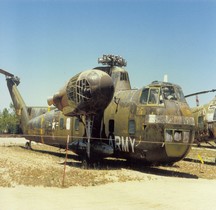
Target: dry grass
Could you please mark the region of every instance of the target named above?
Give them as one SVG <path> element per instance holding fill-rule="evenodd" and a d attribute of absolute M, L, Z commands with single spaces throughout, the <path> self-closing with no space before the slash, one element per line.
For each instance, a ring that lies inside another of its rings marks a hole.
<path fill-rule="evenodd" d="M 172 166 L 149 167 L 141 165 L 137 165 L 132 167 L 127 165 L 125 161 L 121 160 L 107 160 L 100 166 L 93 167 L 87 170 L 82 168 L 81 163 L 73 153 L 69 153 L 66 166 L 66 172 L 64 182 L 64 187 L 77 186 L 91 186 L 100 185 L 112 182 L 123 182 L 135 180 L 158 179 L 153 175 L 168 176 L 173 176 L 189 178 L 195 178 L 216 179 L 216 169 L 215 164 L 216 150 L 211 150 L 203 148 L 193 148 L 186 158 L 182 161 L 176 163 Z M 34 150 L 27 150 L 19 146 L 0 146 L 0 186 L 7 187 L 12 187 L 18 185 L 54 187 L 62 187 L 64 170 L 65 155 L 65 151 L 60 151 L 56 148 L 44 145 L 34 145 Z M 201 164 L 198 154 L 204 160 L 204 164 Z"/>

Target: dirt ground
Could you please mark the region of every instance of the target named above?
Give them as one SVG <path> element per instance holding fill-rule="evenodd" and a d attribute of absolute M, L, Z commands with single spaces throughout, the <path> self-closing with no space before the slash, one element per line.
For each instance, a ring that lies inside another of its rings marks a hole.
<path fill-rule="evenodd" d="M 194 147 L 185 159 L 176 163 L 172 166 L 161 166 L 149 167 L 142 165 L 129 166 L 125 160 L 108 159 L 101 165 L 97 165 L 85 170 L 76 155 L 70 152 L 65 165 L 65 151 L 57 148 L 39 144 L 33 144 L 33 150 L 26 150 L 24 147 L 25 139 L 21 138 L 0 138 L 0 210 L 59 209 L 120 209 L 208 209 L 215 209 L 216 183 L 216 150 L 205 147 L 200 148 Z"/>

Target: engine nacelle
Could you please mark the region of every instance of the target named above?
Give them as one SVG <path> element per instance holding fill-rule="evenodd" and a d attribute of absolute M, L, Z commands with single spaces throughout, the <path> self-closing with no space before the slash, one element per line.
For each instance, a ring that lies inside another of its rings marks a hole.
<path fill-rule="evenodd" d="M 59 110 L 63 111 L 64 115 L 69 116 L 82 115 L 86 115 L 95 114 L 99 111 L 104 110 L 108 105 L 112 99 L 114 92 L 114 85 L 111 77 L 107 73 L 100 70 L 93 69 L 95 70 L 89 70 L 82 72 L 71 78 L 67 84 L 57 93 L 53 97 L 47 100 L 49 105 L 55 105 Z"/>

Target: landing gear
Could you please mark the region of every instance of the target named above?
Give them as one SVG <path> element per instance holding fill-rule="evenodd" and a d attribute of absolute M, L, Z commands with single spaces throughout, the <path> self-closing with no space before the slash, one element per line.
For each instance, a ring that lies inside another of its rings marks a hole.
<path fill-rule="evenodd" d="M 90 162 L 87 157 L 82 159 L 82 164 L 81 162 L 82 166 L 80 166 L 84 169 L 88 169 L 90 166 Z"/>
<path fill-rule="evenodd" d="M 87 141 L 87 149 L 86 154 L 87 152 L 87 158 L 90 159 L 90 146 L 91 148 L 90 142 L 92 130 L 93 124 L 93 116 L 86 116 L 86 127 Z"/>
<path fill-rule="evenodd" d="M 31 141 L 29 141 L 25 143 L 25 149 L 30 150 L 32 150 L 31 143 Z"/>
<path fill-rule="evenodd" d="M 86 156 L 82 158 L 81 161 L 81 168 L 84 169 L 100 169 L 101 167 L 101 162 L 102 160 L 90 159 Z"/>

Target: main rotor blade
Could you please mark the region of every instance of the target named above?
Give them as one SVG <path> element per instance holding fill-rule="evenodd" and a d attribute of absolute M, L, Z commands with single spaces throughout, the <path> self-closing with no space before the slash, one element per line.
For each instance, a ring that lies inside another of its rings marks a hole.
<path fill-rule="evenodd" d="M 6 75 L 4 76 L 14 77 L 14 75 L 2 69 L 0 69 L 0 73 Z"/>
<path fill-rule="evenodd" d="M 211 92 L 215 92 L 216 90 L 216 89 L 212 89 L 212 90 L 203 91 L 190 94 L 186 95 L 185 94 L 185 98 L 190 97 L 196 95 L 203 94 Z"/>

